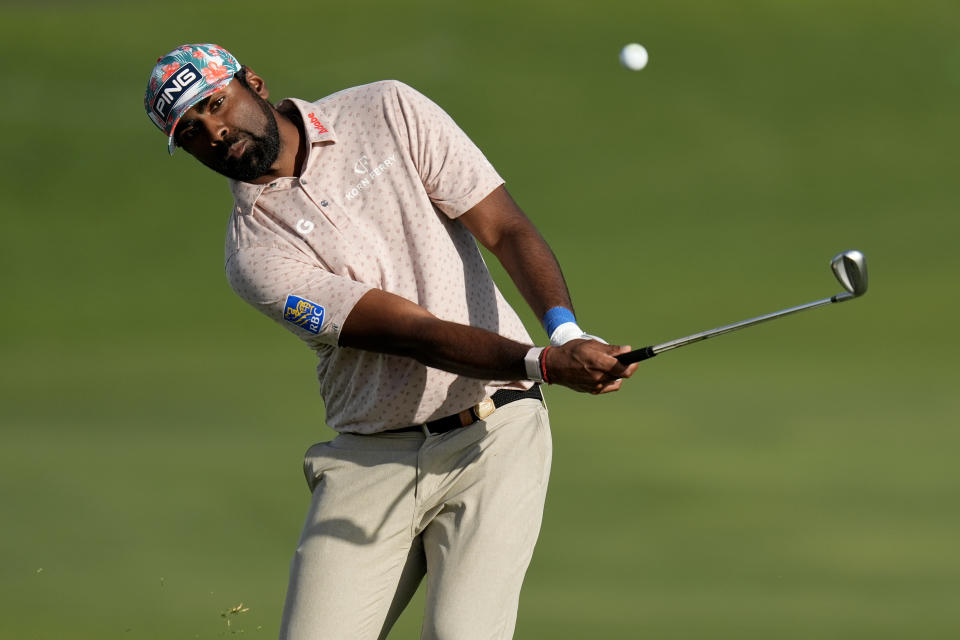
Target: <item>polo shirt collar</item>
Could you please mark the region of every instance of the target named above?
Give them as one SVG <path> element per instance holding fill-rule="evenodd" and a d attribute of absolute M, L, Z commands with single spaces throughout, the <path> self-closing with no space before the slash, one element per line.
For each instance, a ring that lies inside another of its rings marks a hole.
<path fill-rule="evenodd" d="M 311 145 L 320 142 L 336 142 L 336 135 L 327 116 L 313 103 L 295 98 L 287 98 L 276 105 L 278 109 L 292 105 L 299 111 L 302 119 L 304 132 Z"/>
<path fill-rule="evenodd" d="M 297 109 L 301 116 L 303 124 L 302 130 L 311 146 L 323 142 L 336 143 L 336 135 L 326 116 L 315 104 L 296 98 L 288 98 L 277 104 L 278 108 L 292 105 Z M 269 183 L 265 184 L 254 184 L 233 180 L 229 180 L 230 186 L 235 201 L 234 206 L 234 213 L 242 215 L 246 215 L 251 212 L 255 203 Z"/>

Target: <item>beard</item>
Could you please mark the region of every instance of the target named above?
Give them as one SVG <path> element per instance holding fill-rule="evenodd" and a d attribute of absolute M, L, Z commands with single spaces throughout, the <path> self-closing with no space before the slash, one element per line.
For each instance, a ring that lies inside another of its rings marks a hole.
<path fill-rule="evenodd" d="M 268 172 L 278 157 L 280 148 L 280 138 L 277 122 L 269 103 L 251 91 L 260 107 L 265 119 L 264 133 L 259 135 L 247 130 L 238 130 L 224 138 L 219 155 L 202 160 L 208 167 L 225 176 L 238 181 L 249 181 L 259 178 Z M 246 142 L 246 148 L 238 158 L 228 156 L 231 146 L 238 142 Z"/>

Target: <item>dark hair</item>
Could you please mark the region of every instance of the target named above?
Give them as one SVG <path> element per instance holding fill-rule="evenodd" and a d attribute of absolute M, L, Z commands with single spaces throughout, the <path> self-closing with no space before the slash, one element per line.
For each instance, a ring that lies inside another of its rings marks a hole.
<path fill-rule="evenodd" d="M 250 89 L 249 85 L 248 85 L 246 76 L 248 69 L 247 67 L 242 65 L 238 71 L 234 74 L 234 78 L 238 80 L 244 87 Z"/>

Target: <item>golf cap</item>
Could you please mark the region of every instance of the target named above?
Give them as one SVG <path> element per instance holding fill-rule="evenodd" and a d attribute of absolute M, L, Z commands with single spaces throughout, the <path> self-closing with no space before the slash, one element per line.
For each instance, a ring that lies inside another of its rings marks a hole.
<path fill-rule="evenodd" d="M 193 106 L 230 82 L 241 66 L 234 56 L 216 44 L 189 44 L 181 46 L 158 59 L 149 79 L 144 100 L 144 104 L 147 114 L 157 127 L 168 136 L 168 151 L 172 155 L 175 148 L 174 131 L 183 114 Z"/>

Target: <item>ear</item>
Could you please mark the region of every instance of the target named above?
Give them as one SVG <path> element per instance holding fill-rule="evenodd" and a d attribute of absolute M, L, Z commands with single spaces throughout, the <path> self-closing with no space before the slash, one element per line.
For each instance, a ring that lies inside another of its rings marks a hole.
<path fill-rule="evenodd" d="M 246 80 L 249 87 L 258 95 L 266 101 L 269 97 L 269 92 L 265 80 L 248 67 L 246 69 Z"/>

